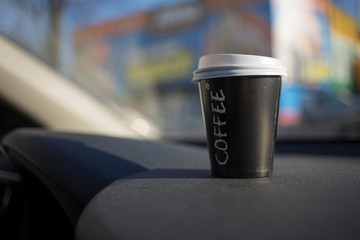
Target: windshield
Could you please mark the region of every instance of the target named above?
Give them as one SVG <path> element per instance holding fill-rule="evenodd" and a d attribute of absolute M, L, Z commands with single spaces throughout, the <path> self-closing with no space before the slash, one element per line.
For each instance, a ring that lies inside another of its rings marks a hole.
<path fill-rule="evenodd" d="M 342 1 L 334 0 L 282 0 L 264 1 L 170 0 L 117 1 L 111 0 L 99 0 L 85 1 L 79 0 L 49 1 L 4 0 L 0 9 L 0 32 L 46 62 L 104 102 L 113 106 L 114 111 L 130 110 L 144 116 L 138 123 L 156 127 L 165 138 L 202 143 L 205 138 L 198 88 L 190 82 L 200 56 L 215 53 L 237 53 L 278 57 L 287 69 L 289 77 L 283 81 L 279 114 L 278 139 L 358 139 L 360 135 L 360 99 L 358 94 L 360 89 L 359 32 L 359 2 L 355 0 Z"/>

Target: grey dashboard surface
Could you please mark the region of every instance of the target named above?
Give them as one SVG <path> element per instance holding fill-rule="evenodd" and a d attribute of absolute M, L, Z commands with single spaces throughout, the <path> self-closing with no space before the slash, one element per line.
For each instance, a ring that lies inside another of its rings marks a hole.
<path fill-rule="evenodd" d="M 283 154 L 276 154 L 274 164 L 274 174 L 271 178 L 257 179 L 221 179 L 211 177 L 207 150 L 203 147 L 197 147 L 166 142 L 134 140 L 92 135 L 54 132 L 32 129 L 24 129 L 12 133 L 3 140 L 3 144 L 16 164 L 23 167 L 36 176 L 57 195 L 57 199 L 68 212 L 72 213 L 74 203 L 79 214 L 74 214 L 72 219 L 76 224 L 76 236 L 77 240 L 110 239 L 359 239 L 360 231 L 360 149 L 358 143 L 346 144 L 309 144 L 281 145 Z"/>
<path fill-rule="evenodd" d="M 360 158 L 352 157 L 310 156 L 286 154 L 276 156 L 273 177 L 261 179 L 222 179 L 212 178 L 208 169 L 199 170 L 193 169 L 155 169 L 135 174 L 115 182 L 96 195 L 88 205 L 79 220 L 75 236 L 81 240 L 90 239 L 360 239 Z"/>
<path fill-rule="evenodd" d="M 209 168 L 209 162 L 203 148 L 180 144 L 176 144 L 168 142 L 118 138 L 106 136 L 74 133 L 57 132 L 40 129 L 18 129 L 5 137 L 2 142 L 14 164 L 25 174 L 34 176 L 53 194 L 64 210 L 71 223 L 75 225 L 83 209 L 93 196 L 108 185 L 116 180 L 133 174 L 158 168 L 191 169 L 204 169 Z"/>
<path fill-rule="evenodd" d="M 10 155 L 17 155 L 12 157 L 16 163 L 25 166 L 29 169 L 36 175 L 44 174 L 46 178 L 43 182 L 52 181 L 82 204 L 86 204 L 97 192 L 112 182 L 118 179 L 132 174 L 157 168 L 196 169 L 210 168 L 203 148 L 180 144 L 175 144 L 158 141 L 153 141 L 119 138 L 97 135 L 59 132 L 55 132 L 38 129 L 19 129 L 8 135 L 3 141 L 4 146 L 8 149 Z"/>

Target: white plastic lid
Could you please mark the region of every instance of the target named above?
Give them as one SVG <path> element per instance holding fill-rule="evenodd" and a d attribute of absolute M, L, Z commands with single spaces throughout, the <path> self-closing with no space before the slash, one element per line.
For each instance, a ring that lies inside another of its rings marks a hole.
<path fill-rule="evenodd" d="M 270 57 L 258 56 L 254 55 L 234 54 L 213 54 L 202 56 L 199 60 L 198 69 L 194 71 L 193 76 L 193 82 L 197 82 L 199 80 L 213 78 L 233 76 L 257 76 L 261 75 L 278 76 L 287 77 L 286 68 L 282 65 L 281 61 L 275 58 Z"/>

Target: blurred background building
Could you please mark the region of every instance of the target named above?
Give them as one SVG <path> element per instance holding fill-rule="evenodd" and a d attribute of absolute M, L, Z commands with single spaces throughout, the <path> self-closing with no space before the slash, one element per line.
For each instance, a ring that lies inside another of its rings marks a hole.
<path fill-rule="evenodd" d="M 271 55 L 270 14 L 269 1 L 225 1 L 205 0 L 179 3 L 142 12 L 137 12 L 128 16 L 98 23 L 77 29 L 74 34 L 75 48 L 75 79 L 89 85 L 94 89 L 122 104 L 126 104 L 143 113 L 160 127 L 167 137 L 176 138 L 203 139 L 203 127 L 197 86 L 190 83 L 192 73 L 197 66 L 198 58 L 202 55 L 212 53 L 243 53 L 265 55 Z"/>
<path fill-rule="evenodd" d="M 206 54 L 219 53 L 236 53 L 279 57 L 287 68 L 289 77 L 283 83 L 279 121 L 279 138 L 352 138 L 360 136 L 360 101 L 358 96 L 360 88 L 359 36 L 359 0 L 221 0 L 189 0 L 185 1 L 175 0 L 117 1 L 113 0 L 83 1 L 44 1 L 6 0 L 0 10 L 0 31 L 46 61 L 65 75 L 120 111 L 133 111 L 141 113 L 147 121 L 154 123 L 167 138 L 191 141 L 205 141 L 197 86 L 190 83 L 199 57 Z"/>

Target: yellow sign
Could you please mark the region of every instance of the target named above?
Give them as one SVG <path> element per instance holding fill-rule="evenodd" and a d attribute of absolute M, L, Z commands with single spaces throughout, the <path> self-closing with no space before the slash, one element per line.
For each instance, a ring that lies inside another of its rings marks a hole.
<path fill-rule="evenodd" d="M 308 83 L 309 84 L 314 84 L 321 83 L 327 80 L 330 75 L 330 70 L 329 65 L 326 61 L 322 60 L 319 60 L 315 61 L 308 61 L 304 64 L 302 73 L 303 75 L 304 82 Z"/>
<path fill-rule="evenodd" d="M 187 50 L 182 50 L 182 51 L 175 53 L 171 55 L 156 59 L 140 61 L 130 62 L 128 69 L 127 76 L 128 81 L 132 87 L 137 88 L 143 88 L 152 86 L 161 83 L 167 82 L 171 82 L 172 80 L 182 78 L 188 76 L 192 72 L 193 62 L 193 56 L 191 52 Z"/>
<path fill-rule="evenodd" d="M 329 12 L 330 26 L 333 31 L 340 34 L 348 39 L 348 40 L 353 41 L 356 43 L 359 43 L 357 24 L 356 19 L 355 19 L 350 15 L 344 12 L 342 9 L 331 3 L 329 5 Z"/>

